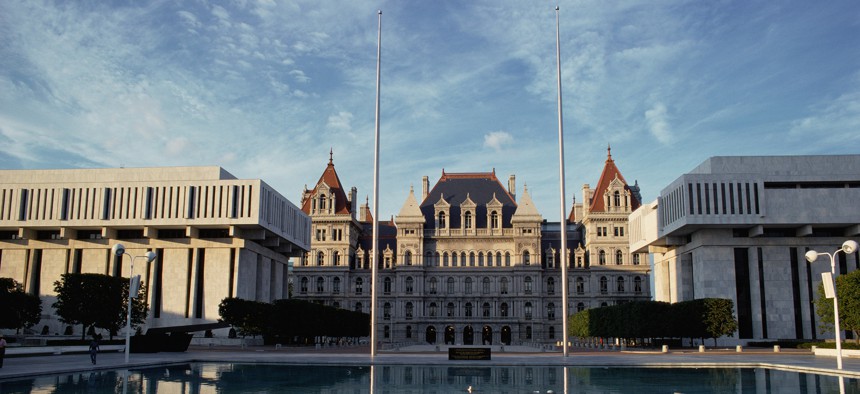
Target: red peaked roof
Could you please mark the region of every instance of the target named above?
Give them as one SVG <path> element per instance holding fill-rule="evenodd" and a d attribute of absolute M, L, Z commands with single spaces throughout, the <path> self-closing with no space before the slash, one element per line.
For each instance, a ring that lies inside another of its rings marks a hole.
<path fill-rule="evenodd" d="M 625 186 L 625 190 L 630 190 L 626 181 L 616 166 L 611 156 L 611 147 L 607 146 L 607 158 L 602 172 L 593 194 L 589 210 L 592 212 L 605 212 L 606 209 L 603 195 L 609 187 L 610 183 L 617 177 Z M 641 205 L 637 198 L 633 197 L 631 200 L 631 211 L 636 209 Z"/>
<path fill-rule="evenodd" d="M 330 159 L 326 168 L 318 181 L 312 190 L 309 190 L 306 194 L 302 205 L 302 209 L 306 214 L 310 214 L 311 210 L 311 201 L 316 197 L 320 184 L 325 183 L 330 188 L 336 199 L 335 214 L 351 214 L 351 205 L 348 203 L 346 195 L 341 184 L 333 163 L 333 155 L 330 151 Z"/>

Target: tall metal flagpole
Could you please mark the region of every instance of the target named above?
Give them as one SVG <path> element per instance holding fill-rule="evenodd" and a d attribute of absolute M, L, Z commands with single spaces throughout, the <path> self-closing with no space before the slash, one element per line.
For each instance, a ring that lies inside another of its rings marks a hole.
<path fill-rule="evenodd" d="M 377 331 L 376 324 L 377 320 L 376 316 L 377 304 L 377 279 L 379 248 L 378 199 L 379 156 L 380 118 L 380 68 L 381 64 L 380 60 L 381 56 L 381 18 L 382 12 L 378 9 L 378 35 L 377 58 L 376 85 L 375 133 L 374 171 L 373 180 L 373 195 L 374 201 L 373 206 L 372 247 L 373 255 L 372 262 L 371 295 L 371 331 L 370 335 L 371 349 L 371 357 L 377 356 Z"/>
<path fill-rule="evenodd" d="M 557 41 L 557 81 L 558 97 L 557 101 L 558 109 L 558 123 L 559 157 L 560 197 L 560 229 L 561 241 L 560 254 L 562 281 L 562 300 L 563 332 L 562 336 L 563 340 L 563 356 L 568 358 L 568 277 L 567 272 L 568 264 L 566 230 L 566 202 L 563 135 L 562 96 L 562 90 L 560 64 L 560 45 L 559 22 L 559 6 L 556 7 Z"/>

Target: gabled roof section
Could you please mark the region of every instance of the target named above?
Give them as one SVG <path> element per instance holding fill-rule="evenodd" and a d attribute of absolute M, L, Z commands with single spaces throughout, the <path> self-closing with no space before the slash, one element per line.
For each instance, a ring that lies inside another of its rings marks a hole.
<path fill-rule="evenodd" d="M 318 196 L 319 187 L 323 184 L 327 185 L 328 187 L 335 196 L 336 201 L 335 214 L 351 214 L 351 206 L 348 202 L 346 194 L 341 184 L 333 163 L 333 152 L 330 151 L 330 159 L 326 168 L 312 190 L 307 191 L 303 197 L 302 210 L 307 214 L 311 214 L 311 201 Z"/>
<path fill-rule="evenodd" d="M 521 222 L 541 221 L 544 220 L 532 201 L 529 193 L 527 187 L 524 187 L 524 191 L 519 204 L 512 218 L 512 221 Z"/>
<path fill-rule="evenodd" d="M 630 191 L 630 187 L 616 166 L 611 155 L 611 146 L 607 146 L 607 158 L 602 172 L 595 189 L 593 195 L 589 210 L 592 212 L 606 212 L 606 207 L 603 197 L 604 193 L 608 190 L 612 182 L 616 178 L 622 182 L 625 190 Z M 631 211 L 637 209 L 640 205 L 640 201 L 636 198 L 631 198 Z"/>
<path fill-rule="evenodd" d="M 487 214 L 487 204 L 495 198 L 501 205 L 502 227 L 510 227 L 510 219 L 517 207 L 515 200 L 501 184 L 493 172 L 455 173 L 446 173 L 443 168 L 441 177 L 421 203 L 420 207 L 425 219 L 425 229 L 435 228 L 435 222 L 434 218 L 435 210 L 434 205 L 440 202 L 442 198 L 450 205 L 450 212 L 448 224 L 450 228 L 457 228 L 461 226 L 460 219 L 461 211 L 460 206 L 467 198 L 476 204 L 475 213 L 475 228 L 486 228 Z"/>
<path fill-rule="evenodd" d="M 395 222 L 400 223 L 419 223 L 424 222 L 424 217 L 417 201 L 415 197 L 413 188 L 410 186 L 410 192 L 399 213 L 396 218 Z"/>

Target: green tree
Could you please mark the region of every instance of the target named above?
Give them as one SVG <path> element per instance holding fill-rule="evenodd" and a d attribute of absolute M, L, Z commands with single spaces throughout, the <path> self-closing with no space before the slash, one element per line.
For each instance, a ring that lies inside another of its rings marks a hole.
<path fill-rule="evenodd" d="M 714 347 L 718 338 L 724 335 L 729 336 L 733 336 L 734 331 L 737 331 L 738 323 L 734 316 L 733 305 L 733 301 L 729 299 L 713 298 L 707 298 L 702 300 L 704 308 L 702 316 L 702 320 L 706 337 L 710 337 L 714 339 Z"/>
<path fill-rule="evenodd" d="M 249 335 L 254 336 L 263 334 L 267 329 L 269 317 L 271 314 L 272 305 L 267 303 L 246 300 L 238 298 L 224 298 L 219 305 L 219 309 L 220 321 L 225 322 L 238 329 L 239 333 L 245 336 Z"/>
<path fill-rule="evenodd" d="M 838 301 L 840 320 L 840 329 L 854 332 L 855 341 L 859 341 L 858 335 L 860 332 L 860 271 L 854 271 L 848 274 L 836 276 L 836 289 Z M 817 291 L 817 297 L 815 301 L 816 313 L 819 316 L 820 328 L 824 330 L 833 330 L 834 319 L 833 306 L 833 300 L 825 297 L 823 284 L 819 284 Z"/>
<path fill-rule="evenodd" d="M 25 293 L 21 285 L 12 278 L 0 278 L 0 328 L 16 329 L 16 334 L 22 328 L 29 328 L 36 324 L 40 321 L 42 308 L 41 304 L 41 300 L 39 296 Z"/>
<path fill-rule="evenodd" d="M 79 324 L 83 326 L 82 333 L 83 340 L 89 327 L 95 327 L 109 330 L 113 334 L 126 325 L 128 292 L 129 279 L 99 274 L 84 274 L 71 273 L 61 275 L 61 279 L 54 284 L 57 300 L 53 305 L 61 322 L 72 325 Z M 143 296 L 136 299 L 132 307 L 133 327 L 143 322 L 148 311 L 145 301 L 145 291 Z"/>

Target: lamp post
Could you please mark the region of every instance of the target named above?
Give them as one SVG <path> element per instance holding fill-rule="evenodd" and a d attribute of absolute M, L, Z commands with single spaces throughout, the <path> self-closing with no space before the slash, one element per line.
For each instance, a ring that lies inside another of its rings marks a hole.
<path fill-rule="evenodd" d="M 830 259 L 831 266 L 830 279 L 833 290 L 834 322 L 835 337 L 837 354 L 837 369 L 842 370 L 842 359 L 841 336 L 839 320 L 838 301 L 835 285 L 835 278 L 836 274 L 835 265 L 835 257 L 840 251 L 846 254 L 854 253 L 858 248 L 858 243 L 852 240 L 848 240 L 843 243 L 841 248 L 832 253 L 818 252 L 814 250 L 810 250 L 805 253 L 806 260 L 810 263 L 816 261 L 819 255 L 827 255 Z M 825 284 L 825 289 L 827 288 L 827 284 Z"/>
<path fill-rule="evenodd" d="M 127 253 L 124 245 L 118 243 L 112 246 L 111 250 L 113 254 L 121 259 L 124 254 L 131 258 L 130 266 L 129 279 L 128 299 L 127 318 L 126 336 L 125 345 L 125 363 L 129 363 L 130 345 L 131 319 L 132 301 L 136 296 L 137 289 L 133 289 L 134 279 L 133 272 L 134 260 L 138 258 L 145 258 L 147 263 L 151 262 L 157 257 L 156 253 L 149 251 L 142 256 L 133 256 Z M 140 283 L 138 279 L 138 284 Z"/>

